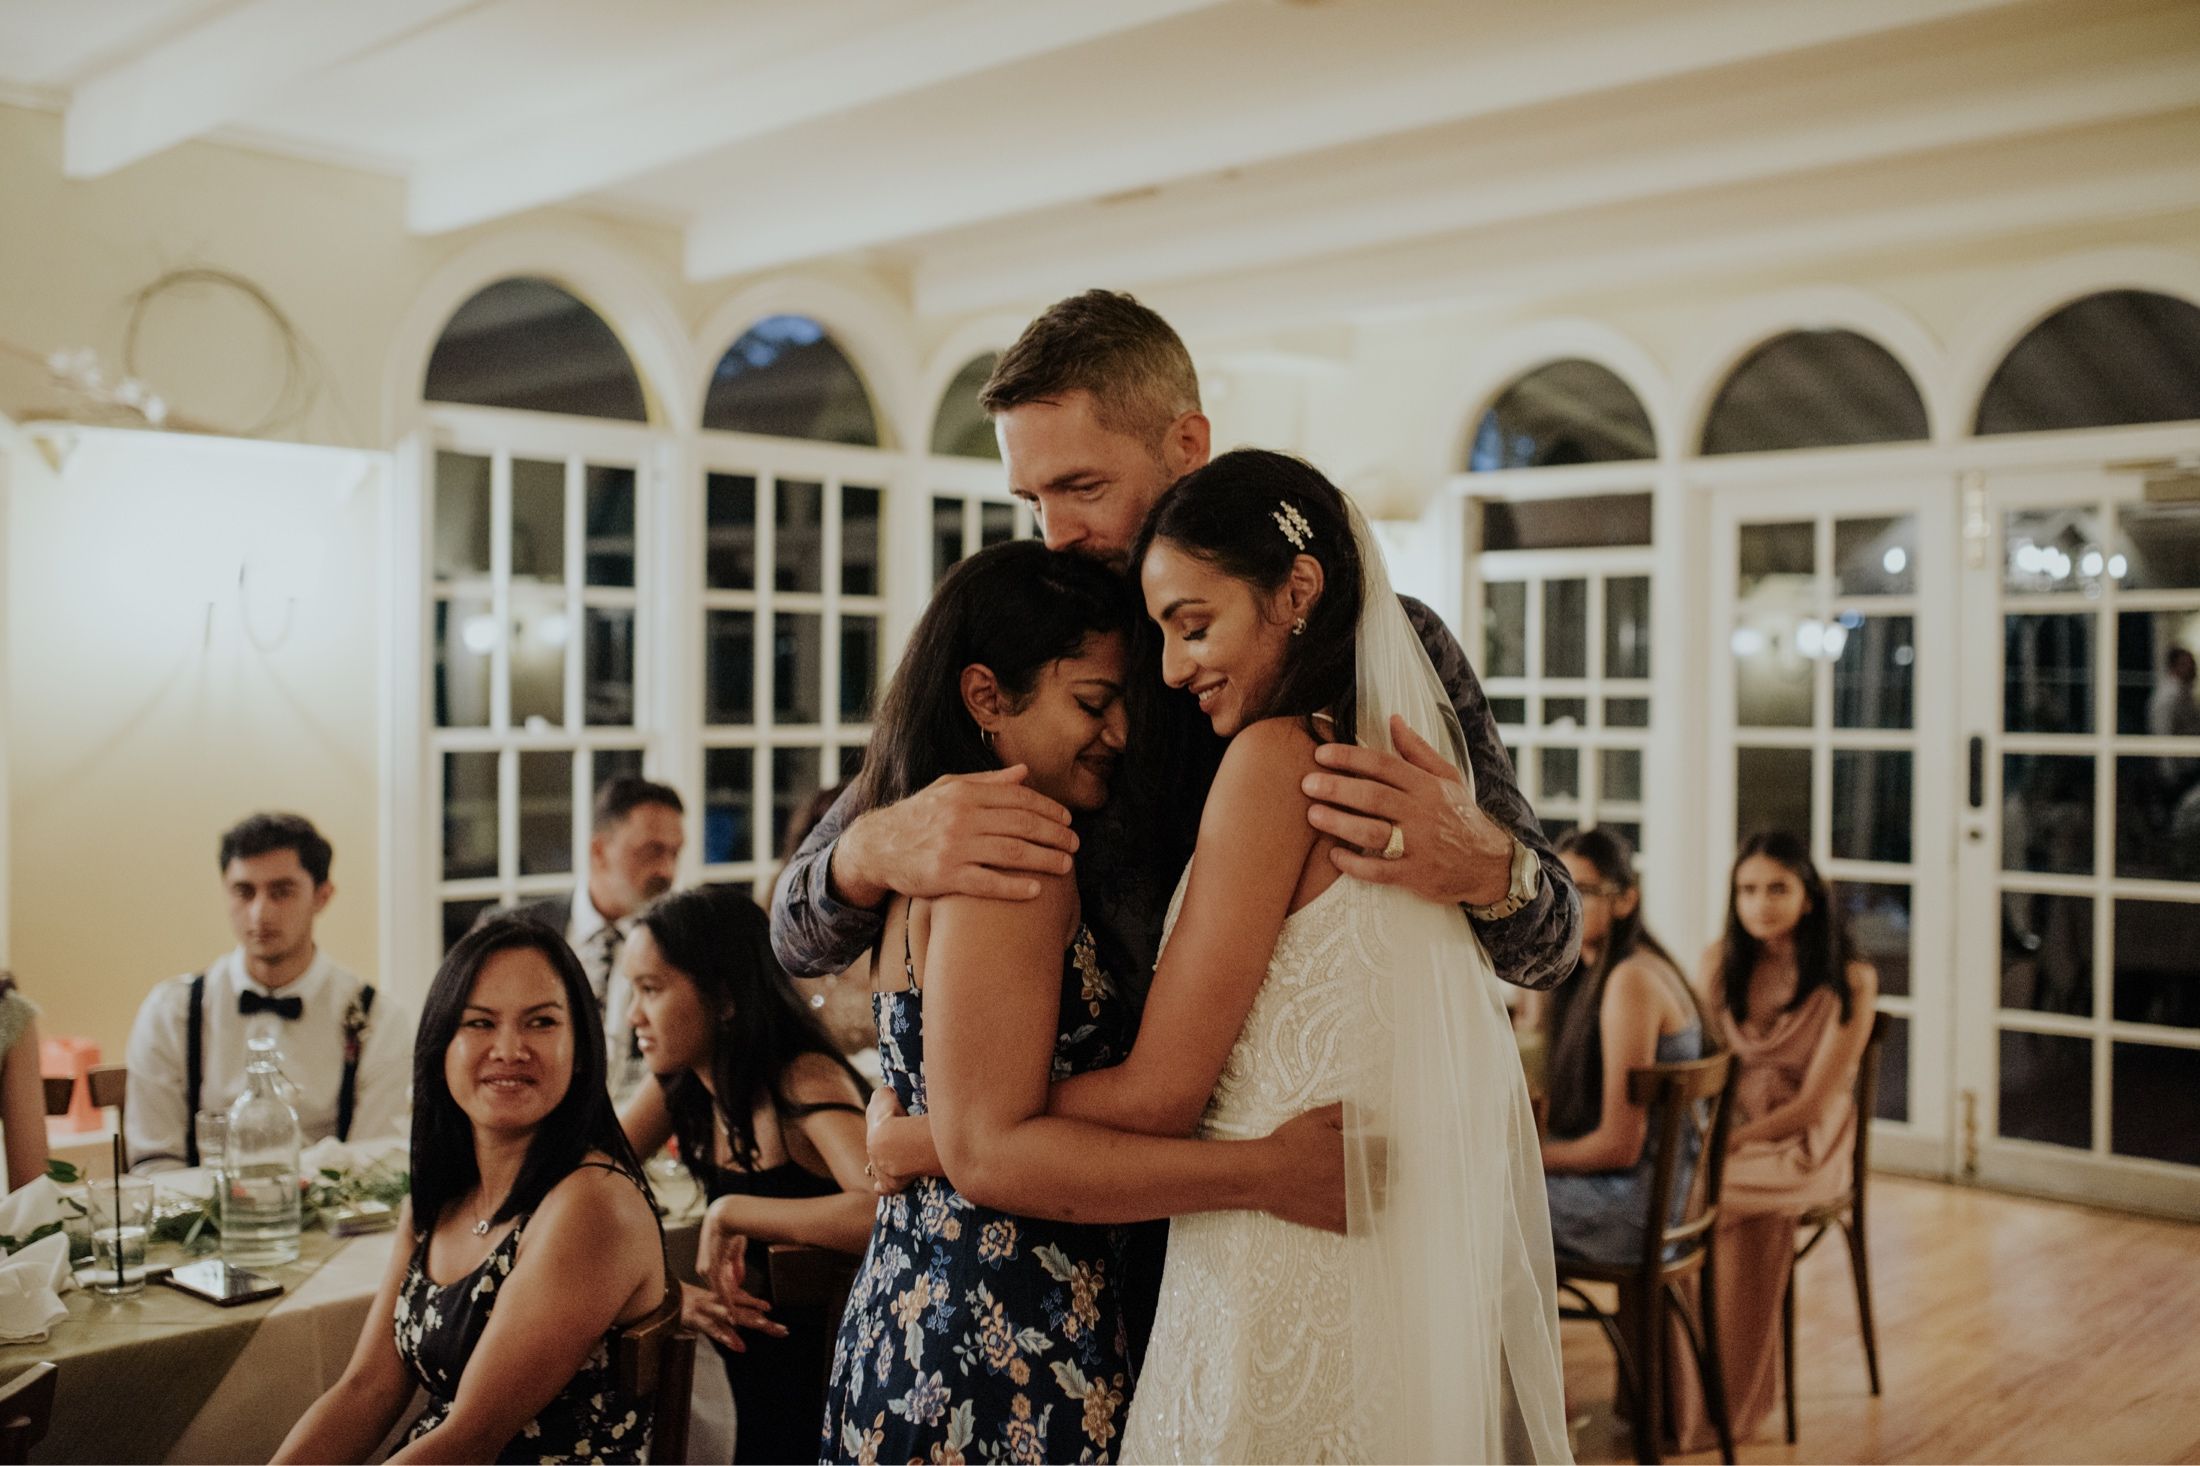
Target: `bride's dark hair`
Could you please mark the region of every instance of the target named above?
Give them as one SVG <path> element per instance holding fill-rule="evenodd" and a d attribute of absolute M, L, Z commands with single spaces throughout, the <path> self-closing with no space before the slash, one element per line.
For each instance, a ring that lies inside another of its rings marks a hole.
<path fill-rule="evenodd" d="M 1153 543 L 1164 540 L 1267 597 L 1287 582 L 1298 554 L 1310 555 L 1323 567 L 1324 588 L 1308 614 L 1306 631 L 1295 640 L 1269 701 L 1252 717 L 1305 716 L 1324 711 L 1335 719 L 1334 736 L 1347 742 L 1355 737 L 1356 635 L 1362 600 L 1362 567 L 1345 497 L 1318 469 L 1296 457 L 1266 450 L 1240 449 L 1222 455 L 1177 481 L 1157 502 L 1134 546 L 1131 561 L 1134 579 Z M 1158 637 L 1142 646 L 1141 669 L 1158 664 Z"/>

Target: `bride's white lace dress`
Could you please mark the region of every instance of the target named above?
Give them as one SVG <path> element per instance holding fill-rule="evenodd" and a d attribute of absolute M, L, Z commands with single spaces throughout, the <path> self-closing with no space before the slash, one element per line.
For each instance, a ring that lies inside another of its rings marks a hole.
<path fill-rule="evenodd" d="M 1354 1403 L 1348 1251 L 1353 1241 L 1250 1211 L 1179 1216 L 1171 1224 L 1160 1308 L 1121 1447 L 1124 1461 L 1365 1461 L 1373 1457 Z M 1366 1063 L 1382 1028 L 1369 886 L 1342 876 L 1283 924 L 1267 975 L 1206 1110 L 1201 1135 L 1225 1138 L 1261 1137 L 1292 1117 L 1350 1094 L 1349 1066 Z M 1164 931 L 1172 930 L 1186 885 L 1179 884 Z"/>

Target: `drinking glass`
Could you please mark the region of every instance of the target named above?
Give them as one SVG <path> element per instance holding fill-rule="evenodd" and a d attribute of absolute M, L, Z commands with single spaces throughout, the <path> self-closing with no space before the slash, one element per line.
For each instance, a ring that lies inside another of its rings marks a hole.
<path fill-rule="evenodd" d="M 106 1296 L 126 1296 L 140 1293 L 145 1285 L 147 1243 L 152 1217 L 154 1190 L 151 1180 L 135 1177 L 90 1182 L 85 1196 L 91 1228 L 93 1254 L 88 1275 L 81 1279 Z"/>
<path fill-rule="evenodd" d="M 201 1110 L 194 1118 L 195 1137 L 201 1166 L 211 1172 L 212 1185 L 208 1204 L 210 1217 L 218 1226 L 220 1200 L 224 1193 L 225 1159 L 228 1125 L 227 1110 Z"/>

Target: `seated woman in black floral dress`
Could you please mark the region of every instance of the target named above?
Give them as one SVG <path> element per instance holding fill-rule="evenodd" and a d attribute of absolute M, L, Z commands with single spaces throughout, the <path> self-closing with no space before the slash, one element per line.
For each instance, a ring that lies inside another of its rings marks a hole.
<path fill-rule="evenodd" d="M 1073 873 L 1038 877 L 1033 900 L 895 899 L 887 909 L 874 1000 L 885 1080 L 911 1114 L 929 1114 L 946 1178 L 924 1177 L 883 1203 L 836 1342 L 822 1450 L 830 1460 L 1106 1460 L 1114 1453 L 1132 1383 L 1124 1322 L 1121 1224 L 1198 1210 L 1267 1209 L 1312 1221 L 1331 1188 L 1341 1197 L 1341 1144 L 1332 1119 L 1306 1116 L 1259 1140 L 1195 1141 L 1134 1135 L 1045 1114 L 1050 1081 L 1120 1062 L 1130 1048 L 1137 1017 L 1083 920 Z M 864 773 L 868 808 L 900 799 L 942 776 L 995 769 L 1081 815 L 1101 808 L 1126 742 L 1125 638 L 1135 612 L 1121 577 L 1092 562 L 1023 540 L 985 550 L 952 570 L 919 623 L 877 719 Z"/>
<path fill-rule="evenodd" d="M 429 1402 L 392 1461 L 640 1462 L 649 1442 L 649 1402 L 622 1395 L 611 1367 L 609 1341 L 619 1328 L 652 1313 L 664 1299 L 667 1278 L 662 1236 L 638 1161 L 619 1127 L 608 1096 L 602 1026 L 585 974 L 559 934 L 521 917 L 493 920 L 464 937 L 446 957 L 428 994 L 415 1046 L 411 1191 L 402 1219 L 414 1245 L 396 1247 L 346 1372 L 291 1430 L 277 1461 L 364 1461 L 381 1444 L 419 1387 Z"/>

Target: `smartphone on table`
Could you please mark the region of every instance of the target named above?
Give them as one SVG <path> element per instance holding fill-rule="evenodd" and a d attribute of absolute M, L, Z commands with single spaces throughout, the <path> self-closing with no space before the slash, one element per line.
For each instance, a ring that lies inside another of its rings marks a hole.
<path fill-rule="evenodd" d="M 272 1277 L 213 1258 L 180 1266 L 160 1277 L 159 1281 L 186 1293 L 224 1307 L 239 1305 L 278 1296 L 283 1292 L 283 1284 Z"/>

